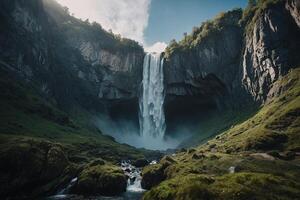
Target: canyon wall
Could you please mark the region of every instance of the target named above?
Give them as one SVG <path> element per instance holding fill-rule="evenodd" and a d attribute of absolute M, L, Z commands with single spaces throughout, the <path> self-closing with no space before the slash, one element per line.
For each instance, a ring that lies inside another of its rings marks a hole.
<path fill-rule="evenodd" d="M 108 109 L 111 114 L 117 116 L 121 113 L 122 117 L 132 119 L 138 127 L 138 99 L 142 74 L 143 59 L 145 54 L 143 48 L 136 42 L 105 31 L 99 24 L 77 19 L 71 16 L 67 10 L 52 0 L 2 0 L 0 4 L 0 66 L 36 90 L 42 96 L 65 111 L 80 107 L 90 111 L 102 111 Z M 172 118 L 188 117 L 197 118 L 194 114 L 207 115 L 212 111 L 233 108 L 237 110 L 249 104 L 261 104 L 265 102 L 272 84 L 280 77 L 286 74 L 291 68 L 298 67 L 300 63 L 299 53 L 300 39 L 300 15 L 299 0 L 269 0 L 267 1 L 258 1 L 258 5 L 244 10 L 237 9 L 218 15 L 215 19 L 205 22 L 199 27 L 195 27 L 191 34 L 186 34 L 180 42 L 172 41 L 164 53 L 165 64 L 164 68 L 166 99 L 165 105 L 167 124 L 172 128 Z M 183 124 L 181 118 L 178 122 L 173 120 L 174 124 Z M 186 122 L 192 122 L 189 118 Z"/>
<path fill-rule="evenodd" d="M 97 23 L 91 23 L 74 18 L 69 14 L 67 9 L 60 6 L 59 4 L 52 0 L 6 1 L 1 1 L 1 11 L 0 54 L 1 67 L 13 73 L 19 78 L 32 85 L 45 97 L 53 101 L 62 108 L 66 108 L 78 104 L 86 108 L 96 109 L 99 102 L 127 100 L 137 99 L 139 86 L 141 79 L 142 69 L 144 54 L 143 48 L 136 42 L 119 36 L 106 31 Z"/>
<path fill-rule="evenodd" d="M 205 23 L 200 28 L 195 28 L 191 34 L 186 36 L 179 42 L 172 42 L 167 49 L 165 55 L 166 59 L 165 70 L 167 97 L 172 98 L 191 96 L 215 97 L 211 99 L 217 103 L 226 101 L 230 104 L 244 103 L 245 99 L 249 99 L 255 102 L 262 103 L 266 100 L 268 92 L 276 80 L 287 73 L 290 69 L 299 66 L 300 37 L 299 20 L 299 1 L 260 1 L 257 6 L 244 11 L 238 9 L 226 13 L 222 13 L 214 19 Z"/>

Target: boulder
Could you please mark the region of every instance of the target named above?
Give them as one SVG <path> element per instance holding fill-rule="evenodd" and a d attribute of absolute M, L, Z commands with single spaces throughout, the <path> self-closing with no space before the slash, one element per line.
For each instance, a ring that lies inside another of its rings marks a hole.
<path fill-rule="evenodd" d="M 142 178 L 141 185 L 143 189 L 147 189 L 148 190 L 157 185 L 164 180 L 165 180 L 166 176 L 164 174 L 164 166 L 161 164 L 157 164 L 153 165 L 150 165 L 144 168 L 142 172 Z"/>
<path fill-rule="evenodd" d="M 6 184 L 2 184 L 0 190 L 0 196 L 8 196 L 12 197 L 17 196 L 33 197 L 53 191 L 57 188 L 64 179 L 68 179 L 76 173 L 76 168 L 70 163 L 66 157 L 62 146 L 61 145 L 42 140 L 24 139 L 21 140 L 17 139 L 7 143 L 0 144 L 0 182 Z"/>
<path fill-rule="evenodd" d="M 127 184 L 127 180 L 121 168 L 110 164 L 100 164 L 92 166 L 88 164 L 79 175 L 78 181 L 70 191 L 77 194 L 88 195 L 103 195 L 112 196 L 120 194 L 126 191 Z"/>
<path fill-rule="evenodd" d="M 143 189 L 150 189 L 154 186 L 158 185 L 161 182 L 166 179 L 165 170 L 168 167 L 176 162 L 174 159 L 169 156 L 165 156 L 160 160 L 159 164 L 155 164 L 147 166 L 143 169 L 142 174 L 142 180 L 141 184 Z"/>

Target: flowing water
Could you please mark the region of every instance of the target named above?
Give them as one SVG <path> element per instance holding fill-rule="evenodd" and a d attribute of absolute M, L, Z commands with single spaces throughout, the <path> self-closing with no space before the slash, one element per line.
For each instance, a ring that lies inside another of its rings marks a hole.
<path fill-rule="evenodd" d="M 104 130 L 103 132 L 109 133 L 112 136 L 120 143 L 125 143 L 140 148 L 144 148 L 154 150 L 163 150 L 176 148 L 183 139 L 183 136 L 188 134 L 181 134 L 180 137 L 174 137 L 170 135 L 165 135 L 166 129 L 166 123 L 164 109 L 165 92 L 164 81 L 164 60 L 162 54 L 158 53 L 147 53 L 144 58 L 141 88 L 139 95 L 139 129 L 130 125 L 131 123 L 125 119 L 123 123 L 114 123 L 113 120 L 106 117 L 100 117 L 97 123 L 100 130 Z"/>
<path fill-rule="evenodd" d="M 46 200 L 99 200 L 139 200 L 143 197 L 142 196 L 145 191 L 141 186 L 141 182 L 142 178 L 141 173 L 141 169 L 133 166 L 130 161 L 122 161 L 121 163 L 121 167 L 124 172 L 124 173 L 128 178 L 127 183 L 127 187 L 126 192 L 118 196 L 109 197 L 101 196 L 95 196 L 85 197 L 77 195 L 71 194 L 69 194 L 69 189 L 76 183 L 77 179 L 77 178 L 72 179 L 70 183 L 63 189 L 59 191 L 56 195 L 46 198 Z"/>
<path fill-rule="evenodd" d="M 149 53 L 144 57 L 143 71 L 142 92 L 139 101 L 140 111 L 139 115 L 140 125 L 140 136 L 146 144 L 154 143 L 158 146 L 155 148 L 162 148 L 164 139 L 164 136 L 166 128 L 164 111 L 163 107 L 165 98 L 164 89 L 163 62 L 161 58 L 161 54 L 155 53 Z M 120 196 L 110 197 L 97 196 L 95 197 L 89 197 L 90 200 L 140 200 L 145 190 L 141 186 L 141 169 L 135 167 L 128 161 L 121 161 L 121 167 L 128 179 L 126 192 Z M 51 200 L 56 200 L 60 199 L 69 200 L 82 200 L 87 198 L 75 195 L 68 194 L 69 189 L 76 183 L 77 179 L 75 178 L 66 186 L 67 187 L 56 194 L 56 195 L 46 199 Z M 156 164 L 155 160 L 149 164 Z"/>
<path fill-rule="evenodd" d="M 164 86 L 163 59 L 161 59 L 161 54 L 157 53 L 149 53 L 144 57 L 143 71 L 142 92 L 139 100 L 140 112 L 140 133 L 141 137 L 147 140 L 155 139 L 157 141 L 162 141 L 165 133 L 166 128 L 164 111 L 163 107 L 165 95 L 164 92 Z"/>

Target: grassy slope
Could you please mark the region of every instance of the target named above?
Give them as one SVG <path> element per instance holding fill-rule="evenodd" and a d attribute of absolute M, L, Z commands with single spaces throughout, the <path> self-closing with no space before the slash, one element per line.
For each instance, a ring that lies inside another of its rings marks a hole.
<path fill-rule="evenodd" d="M 200 134 L 196 134 L 181 143 L 179 147 L 184 147 L 182 148 L 198 146 L 201 144 L 203 144 L 209 140 L 213 139 L 216 135 L 220 134 L 234 126 L 248 119 L 252 116 L 257 112 L 257 106 L 253 105 L 253 107 L 248 106 L 247 108 L 242 108 L 238 110 L 233 110 L 217 111 L 213 113 L 208 113 L 206 117 L 202 119 L 199 123 L 197 131 Z"/>
<path fill-rule="evenodd" d="M 227 131 L 210 142 L 206 147 L 207 147 L 213 144 L 217 146 L 219 150 L 224 152 L 234 150 L 254 150 L 252 149 L 261 150 L 293 150 L 300 151 L 300 140 L 299 136 L 300 130 L 299 122 L 300 104 L 300 69 L 295 69 L 286 76 L 278 81 L 273 85 L 277 88 L 281 88 L 285 91 L 279 96 L 266 103 L 256 115 L 243 123 L 236 126 Z"/>
<path fill-rule="evenodd" d="M 127 145 L 122 145 L 117 143 L 111 138 L 103 135 L 97 130 L 87 128 L 75 120 L 70 119 L 67 114 L 60 111 L 47 102 L 46 102 L 31 89 L 21 84 L 17 81 L 4 70 L 1 70 L 0 77 L 0 145 L 4 145 L 10 141 L 15 139 L 32 138 L 65 144 L 74 155 L 79 156 L 86 156 L 87 154 L 93 158 L 95 156 L 99 156 L 106 160 L 117 161 L 123 158 L 129 158 L 134 159 L 144 157 L 143 153 L 147 154 L 148 152 L 143 152 Z M 92 152 L 97 152 L 94 156 Z"/>
<path fill-rule="evenodd" d="M 128 145 L 116 143 L 112 137 L 102 135 L 100 131 L 87 125 L 88 120 L 83 118 L 89 115 L 89 112 L 78 109 L 80 115 L 74 119 L 67 114 L 57 109 L 51 101 L 46 101 L 35 91 L 34 87 L 21 82 L 13 75 L 12 75 L 5 70 L 4 63 L 0 61 L 0 161 L 0 182 L 2 186 L 0 189 L 0 197 L 15 197 L 18 199 L 22 197 L 31 198 L 53 194 L 69 183 L 71 179 L 78 175 L 82 169 L 87 169 L 90 163 L 103 158 L 106 167 L 114 166 L 118 168 L 119 162 L 124 159 L 136 160 L 154 156 L 160 156 L 161 153 L 141 149 L 137 149 Z M 108 174 L 107 177 L 114 179 L 114 173 Z M 91 183 L 88 188 L 94 186 Z"/>
<path fill-rule="evenodd" d="M 145 194 L 144 199 L 156 199 L 160 200 L 169 199 L 262 199 L 299 199 L 300 195 L 300 187 L 298 179 L 300 175 L 300 157 L 294 155 L 300 151 L 299 119 L 300 103 L 300 69 L 295 69 L 274 84 L 274 88 L 282 92 L 280 95 L 274 97 L 260 109 L 258 113 L 246 121 L 230 129 L 214 139 L 199 147 L 178 153 L 167 159 L 174 161 L 166 163 L 165 158 L 157 165 L 151 166 L 145 169 L 144 173 L 164 166 L 164 174 L 167 180 L 155 187 Z M 235 173 L 229 173 L 229 167 L 235 167 Z"/>

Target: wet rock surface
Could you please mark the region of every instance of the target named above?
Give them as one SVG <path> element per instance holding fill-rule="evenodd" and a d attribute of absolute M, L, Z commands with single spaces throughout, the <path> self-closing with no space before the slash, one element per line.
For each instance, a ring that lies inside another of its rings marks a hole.
<path fill-rule="evenodd" d="M 81 200 L 85 199 L 96 200 L 141 200 L 142 196 L 145 191 L 141 186 L 141 168 L 137 168 L 131 164 L 129 160 L 121 162 L 120 167 L 114 166 L 109 166 L 110 169 L 108 170 L 107 169 L 108 164 L 100 163 L 101 169 L 95 164 L 100 161 L 96 160 L 88 164 L 84 170 L 80 173 L 78 179 L 77 177 L 73 178 L 69 184 L 55 195 L 47 198 L 49 200 Z M 115 180 L 116 172 L 111 173 L 111 167 L 117 169 L 117 174 L 122 172 L 122 176 L 126 178 L 121 183 L 120 180 L 115 182 L 111 185 L 107 184 Z M 89 179 L 94 177 L 95 181 L 89 181 L 89 186 L 87 187 L 83 185 L 82 181 L 87 182 L 83 179 Z M 103 178 L 96 178 L 98 172 L 102 174 L 108 172 L 111 174 L 104 179 L 104 175 L 99 175 Z M 125 186 L 125 191 L 124 189 L 117 191 L 120 185 Z M 105 185 L 110 187 L 105 189 L 105 191 L 102 190 Z M 78 187 L 82 187 L 87 188 L 84 190 Z M 92 176 L 91 171 L 95 172 Z M 82 178 L 84 173 L 84 177 L 89 176 L 86 178 Z M 95 171 L 95 167 L 99 168 Z M 88 175 L 86 175 L 87 171 L 89 171 Z M 106 191 L 114 191 L 113 193 Z"/>

